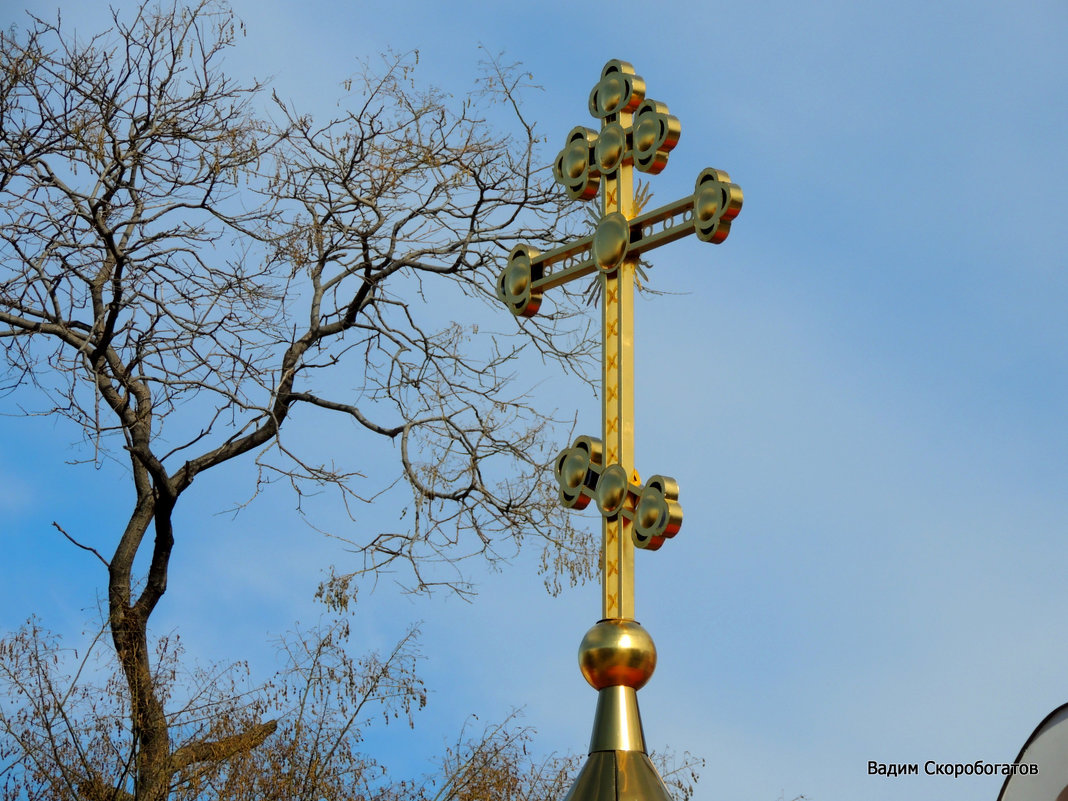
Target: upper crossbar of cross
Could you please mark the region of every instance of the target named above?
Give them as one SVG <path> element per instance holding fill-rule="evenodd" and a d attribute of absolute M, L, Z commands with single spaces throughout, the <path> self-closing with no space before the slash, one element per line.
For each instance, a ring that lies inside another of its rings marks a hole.
<path fill-rule="evenodd" d="M 554 177 L 574 200 L 590 200 L 601 194 L 601 216 L 592 233 L 543 253 L 528 245 L 516 245 L 498 279 L 497 295 L 516 316 L 536 316 L 545 291 L 596 272 L 601 283 L 602 313 L 602 440 L 582 436 L 557 457 L 555 472 L 564 506 L 583 509 L 593 499 L 601 511 L 603 539 L 603 619 L 633 619 L 633 547 L 656 549 L 679 530 L 683 519 L 675 480 L 656 475 L 643 485 L 633 466 L 634 439 L 633 418 L 633 302 L 636 266 L 640 255 L 690 234 L 715 245 L 724 241 L 743 204 L 742 190 L 721 170 L 709 168 L 699 173 L 693 194 L 648 212 L 641 210 L 634 193 L 633 171 L 659 174 L 680 137 L 681 126 L 665 105 L 645 97 L 645 82 L 626 61 L 612 60 L 606 64 L 588 102 L 591 114 L 602 121 L 600 132 L 579 126 L 571 131 L 554 164 Z"/>

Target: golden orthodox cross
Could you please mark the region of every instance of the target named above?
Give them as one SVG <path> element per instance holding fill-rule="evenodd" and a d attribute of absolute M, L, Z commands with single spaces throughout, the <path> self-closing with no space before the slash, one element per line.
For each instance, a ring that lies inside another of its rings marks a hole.
<path fill-rule="evenodd" d="M 573 129 L 554 164 L 554 176 L 573 199 L 589 200 L 601 193 L 602 215 L 592 234 L 542 254 L 525 244 L 514 247 L 497 283 L 498 296 L 517 316 L 535 316 L 544 291 L 596 272 L 601 283 L 602 313 L 602 440 L 583 435 L 557 457 L 555 472 L 564 506 L 580 509 L 595 501 L 603 517 L 602 619 L 634 620 L 634 547 L 655 550 L 677 533 L 683 521 L 676 480 L 658 474 L 642 484 L 634 467 L 633 393 L 634 295 L 636 263 L 643 253 L 691 234 L 716 245 L 725 240 L 743 202 L 742 190 L 723 171 L 709 168 L 699 173 L 694 194 L 646 213 L 638 206 L 633 179 L 633 170 L 656 174 L 664 168 L 680 134 L 680 124 L 664 104 L 645 98 L 645 84 L 628 62 L 609 60 L 589 98 L 589 112 L 602 123 L 599 132 L 581 126 Z"/>

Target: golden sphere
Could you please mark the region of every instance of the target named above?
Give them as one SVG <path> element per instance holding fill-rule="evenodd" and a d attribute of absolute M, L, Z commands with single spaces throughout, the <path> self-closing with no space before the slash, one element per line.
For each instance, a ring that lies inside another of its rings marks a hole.
<path fill-rule="evenodd" d="M 602 84 L 603 90 L 599 97 L 601 112 L 606 113 L 614 113 L 622 106 L 625 99 L 626 83 L 623 77 L 617 73 L 604 77 Z"/>
<path fill-rule="evenodd" d="M 604 217 L 599 223 L 595 232 L 592 248 L 594 261 L 602 271 L 611 272 L 622 262 L 629 245 L 630 232 L 627 220 L 623 215 L 617 212 L 612 212 Z"/>
<path fill-rule="evenodd" d="M 638 690 L 646 684 L 655 670 L 657 656 L 652 637 L 634 620 L 612 619 L 598 622 L 585 635 L 579 647 L 579 664 L 581 672 L 589 684 L 598 690 L 608 687 L 621 685 Z"/>
<path fill-rule="evenodd" d="M 614 123 L 603 129 L 595 145 L 595 154 L 600 170 L 605 173 L 610 173 L 619 165 L 625 151 L 626 141 L 626 135 L 621 125 Z"/>
<path fill-rule="evenodd" d="M 589 453 L 580 447 L 570 448 L 562 462 L 559 473 L 561 479 L 569 489 L 577 489 L 582 485 L 588 471 L 590 462 Z"/>
<path fill-rule="evenodd" d="M 697 218 L 702 222 L 708 222 L 718 213 L 723 201 L 723 189 L 712 181 L 704 185 L 698 192 L 695 205 Z"/>
<path fill-rule="evenodd" d="M 513 298 L 520 298 L 524 296 L 530 285 L 531 274 L 529 264 L 520 262 L 514 262 L 506 268 L 503 284 L 508 297 Z"/>
<path fill-rule="evenodd" d="M 636 511 L 636 520 L 641 528 L 648 530 L 657 526 L 666 513 L 666 506 L 662 494 L 651 488 L 646 488 L 643 492 L 638 503 Z"/>
<path fill-rule="evenodd" d="M 604 514 L 609 515 L 615 514 L 621 507 L 625 499 L 629 483 L 625 469 L 618 465 L 611 465 L 603 471 L 598 483 L 597 492 L 598 506 Z"/>
<path fill-rule="evenodd" d="M 564 157 L 564 163 L 567 174 L 572 180 L 578 179 L 586 171 L 588 162 L 588 145 L 583 139 L 577 139 L 570 144 L 567 148 Z"/>
<path fill-rule="evenodd" d="M 661 132 L 661 127 L 660 120 L 654 115 L 648 114 L 638 123 L 634 138 L 635 149 L 641 152 L 646 153 L 654 149 Z"/>

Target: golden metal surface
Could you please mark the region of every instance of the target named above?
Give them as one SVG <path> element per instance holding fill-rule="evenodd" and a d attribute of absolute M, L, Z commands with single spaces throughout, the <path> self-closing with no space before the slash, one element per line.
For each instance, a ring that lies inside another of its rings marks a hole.
<path fill-rule="evenodd" d="M 589 756 L 564 801 L 671 801 L 666 787 L 647 755 L 636 691 L 633 687 L 618 685 L 599 690 L 597 705 L 589 749 Z"/>
<path fill-rule="evenodd" d="M 654 476 L 643 486 L 636 474 L 627 475 L 620 464 L 605 465 L 602 442 L 583 435 L 572 446 L 558 454 L 555 469 L 561 503 L 567 508 L 584 509 L 594 499 L 605 520 L 614 521 L 617 516 L 632 524 L 631 536 L 635 546 L 654 551 L 680 530 L 683 519 L 682 509 L 677 500 L 679 489 L 674 478 L 659 475 Z"/>
<path fill-rule="evenodd" d="M 579 647 L 579 664 L 581 672 L 591 686 L 599 690 L 616 686 L 623 686 L 637 690 L 646 684 L 655 670 L 657 657 L 656 648 L 650 635 L 636 621 L 623 619 L 601 620 L 588 630 Z"/>
<path fill-rule="evenodd" d="M 542 291 L 535 283 L 542 277 L 542 263 L 536 261 L 540 253 L 535 249 L 525 245 L 517 245 L 510 253 L 508 263 L 498 278 L 497 292 L 498 296 L 516 316 L 534 316 L 540 307 Z"/>
<path fill-rule="evenodd" d="M 642 254 L 693 233 L 702 242 L 723 243 L 743 205 L 742 191 L 723 170 L 709 168 L 700 172 L 692 195 L 641 214 L 634 193 L 633 169 L 652 174 L 661 173 L 680 137 L 681 125 L 664 104 L 645 97 L 646 84 L 627 61 L 609 60 L 589 96 L 589 112 L 601 122 L 600 132 L 581 126 L 571 129 L 553 165 L 554 178 L 573 200 L 590 200 L 601 195 L 601 216 L 592 233 L 544 253 L 523 244 L 514 247 L 497 283 L 497 295 L 516 316 L 536 316 L 544 291 L 592 274 L 600 284 L 602 303 L 602 438 L 580 437 L 559 455 L 554 466 L 561 501 L 567 508 L 584 509 L 594 499 L 602 516 L 602 621 L 589 630 L 580 647 L 580 665 L 584 676 L 599 692 L 591 754 L 565 801 L 669 801 L 667 790 L 646 755 L 635 693 L 652 675 L 657 656 L 651 638 L 634 620 L 634 547 L 655 550 L 680 530 L 683 520 L 676 480 L 656 474 L 643 486 L 634 467 L 634 328 L 633 321 L 636 266 Z"/>
<path fill-rule="evenodd" d="M 599 222 L 593 233 L 543 254 L 525 245 L 516 246 L 498 282 L 498 296 L 519 316 L 534 316 L 537 312 L 542 292 L 597 271 L 612 270 L 625 259 L 632 259 L 663 245 L 693 234 L 701 240 L 718 244 L 727 239 L 731 223 L 741 210 L 744 194 L 725 171 L 707 168 L 699 175 L 692 195 L 622 221 L 610 214 Z M 524 296 L 531 295 L 539 300 L 533 307 L 510 291 L 505 276 L 517 263 L 531 275 L 529 288 L 522 285 Z"/>
<path fill-rule="evenodd" d="M 571 788 L 564 801 L 618 801 L 618 796 L 616 791 L 618 774 L 615 751 L 591 753 Z"/>
<path fill-rule="evenodd" d="M 635 74 L 633 66 L 627 62 L 613 59 L 609 61 L 602 70 L 601 79 L 591 92 L 589 102 L 589 109 L 592 116 L 604 120 L 614 115 L 633 112 L 645 96 L 645 81 Z"/>
<path fill-rule="evenodd" d="M 640 752 L 615 752 L 617 767 L 617 781 L 616 796 L 619 801 L 664 801 L 670 798 L 667 788 L 648 756 Z"/>
<path fill-rule="evenodd" d="M 618 464 L 611 464 L 605 468 L 597 489 L 597 503 L 602 515 L 610 519 L 621 511 L 628 495 L 629 480 L 624 468 Z"/>
<path fill-rule="evenodd" d="M 573 129 L 568 135 L 565 146 L 558 155 L 553 167 L 554 179 L 563 186 L 572 200 L 588 200 L 596 197 L 600 184 L 600 175 L 594 162 L 594 149 L 597 138 L 597 132 L 581 126 Z"/>
<path fill-rule="evenodd" d="M 645 753 L 646 748 L 638 705 L 636 688 L 627 686 L 615 685 L 600 689 L 588 753 L 594 753 L 600 751 L 634 751 Z"/>
<path fill-rule="evenodd" d="M 696 233 L 699 239 L 717 244 L 723 242 L 729 234 L 731 221 L 737 216 L 743 206 L 743 194 L 741 188 L 731 182 L 728 173 L 708 167 L 698 176 L 695 193 L 694 209 Z"/>
<path fill-rule="evenodd" d="M 672 478 L 664 476 L 652 476 L 642 490 L 635 508 L 633 537 L 637 546 L 647 550 L 658 550 L 667 538 L 674 537 L 682 527 L 683 511 L 677 500 L 679 491 L 677 482 Z"/>
<path fill-rule="evenodd" d="M 601 481 L 600 488 L 579 479 L 574 465 L 561 485 L 561 498 L 565 505 L 583 509 L 594 496 L 602 513 L 602 617 L 633 617 L 633 547 L 655 550 L 680 530 L 683 518 L 675 480 L 662 476 L 641 488 L 633 467 L 633 300 L 635 267 L 641 254 L 694 233 L 702 242 L 723 243 L 743 203 L 743 193 L 725 171 L 708 168 L 699 173 L 693 195 L 637 215 L 633 186 L 633 168 L 653 174 L 661 172 L 681 134 L 681 125 L 664 104 L 645 97 L 645 83 L 629 63 L 613 59 L 607 63 L 589 98 L 590 113 L 603 122 L 600 133 L 582 126 L 572 129 L 554 164 L 554 176 L 573 199 L 588 200 L 601 193 L 602 217 L 591 234 L 543 254 L 523 244 L 514 248 L 498 281 L 498 297 L 518 316 L 534 316 L 539 310 L 543 291 L 584 276 L 599 272 L 602 301 L 602 425 L 604 460 L 590 466 Z"/>
<path fill-rule="evenodd" d="M 633 331 L 635 271 L 638 256 L 629 252 L 631 235 L 628 221 L 634 216 L 634 204 L 632 171 L 625 163 L 603 182 L 602 201 L 602 223 L 598 227 L 621 239 L 615 253 L 621 252 L 621 259 L 615 267 L 599 263 L 602 298 L 602 438 L 606 466 L 617 466 L 616 474 L 627 480 L 633 471 L 634 455 L 634 352 Z M 604 515 L 602 506 L 602 618 L 634 618 L 634 546 L 631 534 L 631 521 L 622 514 Z M 629 110 L 642 100 L 635 94 L 617 115 L 604 117 L 604 124 L 616 122 L 626 129 L 632 124 Z M 644 95 L 644 82 L 630 74 L 628 87 L 639 86 Z M 605 78 L 611 77 L 614 61 L 605 67 Z M 628 504 L 624 503 L 619 510 L 627 510 Z M 630 500 L 625 492 L 621 501 Z M 629 482 L 615 482 L 626 486 Z"/>
<path fill-rule="evenodd" d="M 669 113 L 667 106 L 657 101 L 646 99 L 635 113 L 633 142 L 634 152 L 634 164 L 640 170 L 657 175 L 667 164 L 668 154 L 678 142 L 681 132 L 681 125 L 678 119 Z"/>
<path fill-rule="evenodd" d="M 634 751 L 600 751 L 591 754 L 564 801 L 670 801 L 670 796 L 660 776 L 646 754 Z"/>
<path fill-rule="evenodd" d="M 631 231 L 627 218 L 617 212 L 605 213 L 597 227 L 593 238 L 592 247 L 593 258 L 600 271 L 607 273 L 614 272 L 622 263 L 630 243 Z"/>
<path fill-rule="evenodd" d="M 615 171 L 622 163 L 625 155 L 630 148 L 628 133 L 617 121 L 604 126 L 594 146 L 595 159 L 599 172 L 605 176 L 612 177 Z"/>

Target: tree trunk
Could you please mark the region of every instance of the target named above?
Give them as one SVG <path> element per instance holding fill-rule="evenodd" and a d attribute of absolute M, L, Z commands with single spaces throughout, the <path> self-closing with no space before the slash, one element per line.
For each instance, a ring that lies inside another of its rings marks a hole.
<path fill-rule="evenodd" d="M 133 739 L 135 780 L 133 797 L 138 801 L 165 801 L 173 772 L 171 768 L 171 747 L 167 720 L 151 666 L 147 637 L 149 615 L 165 589 L 166 568 L 170 552 L 170 542 L 161 542 L 169 537 L 171 505 L 160 504 L 144 468 L 137 464 L 134 456 L 134 475 L 138 493 L 137 503 L 109 566 L 109 620 L 114 647 L 129 690 L 131 728 Z M 140 598 L 132 603 L 132 574 L 133 560 L 149 527 L 155 521 L 156 539 L 153 555 L 154 572 L 162 571 L 163 582 L 150 580 Z"/>

